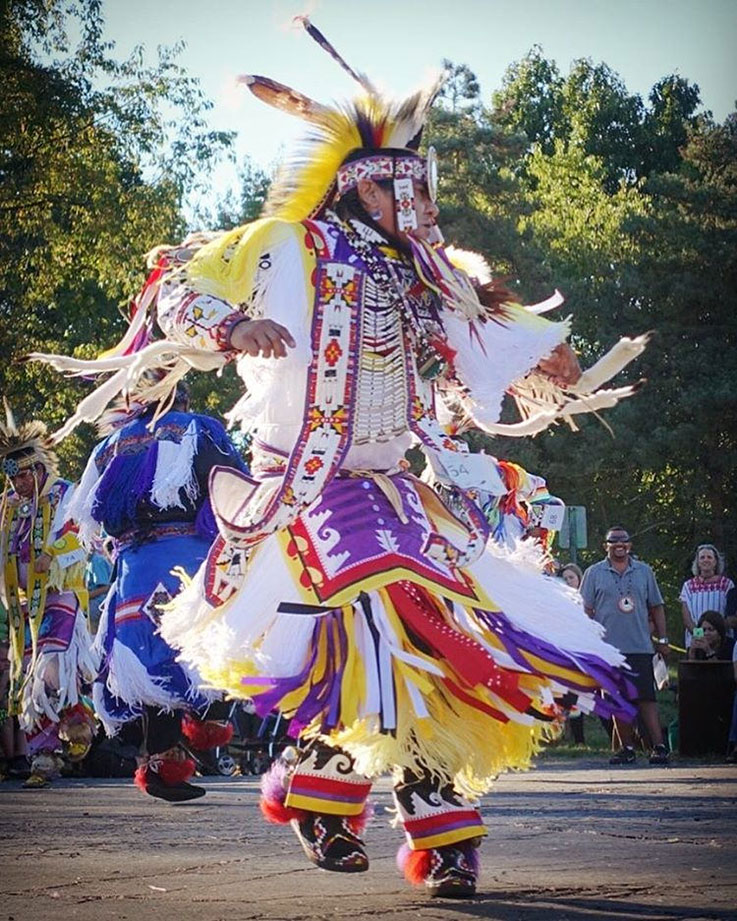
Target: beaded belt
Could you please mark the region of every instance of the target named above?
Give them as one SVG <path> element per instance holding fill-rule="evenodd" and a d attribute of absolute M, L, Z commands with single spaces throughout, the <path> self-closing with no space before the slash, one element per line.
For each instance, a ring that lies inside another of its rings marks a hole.
<path fill-rule="evenodd" d="M 113 552 L 115 557 L 123 551 L 164 538 L 176 536 L 191 536 L 196 534 L 197 530 L 194 522 L 170 522 L 159 525 L 153 525 L 149 528 L 131 529 L 113 540 Z"/>

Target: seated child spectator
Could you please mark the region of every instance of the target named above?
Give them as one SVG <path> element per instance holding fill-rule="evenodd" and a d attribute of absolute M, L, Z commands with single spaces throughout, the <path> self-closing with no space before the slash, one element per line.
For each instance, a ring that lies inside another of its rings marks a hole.
<path fill-rule="evenodd" d="M 715 611 L 706 611 L 699 618 L 697 626 L 693 631 L 691 644 L 688 653 L 689 660 L 720 660 L 731 661 L 735 641 L 726 635 L 726 626 L 723 616 Z"/>

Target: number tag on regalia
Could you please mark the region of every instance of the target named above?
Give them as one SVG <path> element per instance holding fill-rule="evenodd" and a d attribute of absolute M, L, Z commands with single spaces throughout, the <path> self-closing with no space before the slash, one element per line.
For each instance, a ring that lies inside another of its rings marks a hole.
<path fill-rule="evenodd" d="M 503 495 L 508 491 L 498 471 L 496 463 L 493 457 L 480 453 L 465 453 L 442 450 L 435 452 L 435 458 L 439 464 L 433 464 L 436 474 L 441 481 L 445 480 L 462 489 L 476 489 L 496 495 Z"/>
<path fill-rule="evenodd" d="M 540 527 L 547 530 L 559 531 L 562 525 L 565 512 L 565 505 L 561 504 L 551 504 L 546 504 L 541 520 Z"/>

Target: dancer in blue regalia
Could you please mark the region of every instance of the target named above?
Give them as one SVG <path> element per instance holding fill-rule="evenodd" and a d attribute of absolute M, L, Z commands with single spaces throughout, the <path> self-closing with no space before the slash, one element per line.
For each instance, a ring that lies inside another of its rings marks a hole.
<path fill-rule="evenodd" d="M 231 732 L 221 700 L 211 700 L 197 690 L 193 672 L 176 662 L 176 654 L 158 633 L 162 605 L 170 602 L 181 586 L 182 576 L 194 574 L 205 557 L 216 531 L 208 497 L 208 476 L 213 465 L 245 469 L 244 463 L 218 420 L 188 411 L 188 390 L 180 383 L 171 410 L 154 420 L 154 407 L 135 400 L 107 414 L 100 427 L 107 435 L 90 456 L 75 502 L 75 514 L 80 515 L 82 540 L 90 546 L 102 533 L 111 539 L 115 564 L 114 577 L 105 602 L 95 642 L 101 667 L 94 685 L 94 706 L 108 734 L 115 734 L 125 722 L 144 717 L 144 755 L 135 777 L 137 787 L 154 796 L 174 801 L 202 796 L 205 790 L 188 783 L 195 765 L 179 745 L 184 738 L 193 749 L 202 750 L 226 743 Z"/>

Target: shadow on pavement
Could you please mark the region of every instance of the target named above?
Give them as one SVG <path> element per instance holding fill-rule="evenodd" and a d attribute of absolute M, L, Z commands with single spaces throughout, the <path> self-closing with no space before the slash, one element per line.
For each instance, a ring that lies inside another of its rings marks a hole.
<path fill-rule="evenodd" d="M 648 921 L 724 921 L 735 921 L 734 910 L 710 908 L 702 912 L 688 906 L 670 905 L 656 906 L 635 901 L 625 901 L 604 898 L 542 893 L 538 895 L 508 891 L 496 891 L 492 893 L 479 893 L 472 901 L 454 903 L 448 900 L 436 900 L 433 904 L 442 908 L 444 915 L 457 914 L 458 918 L 468 917 L 493 919 L 497 921 L 579 921 L 637 921 L 642 918 Z"/>

